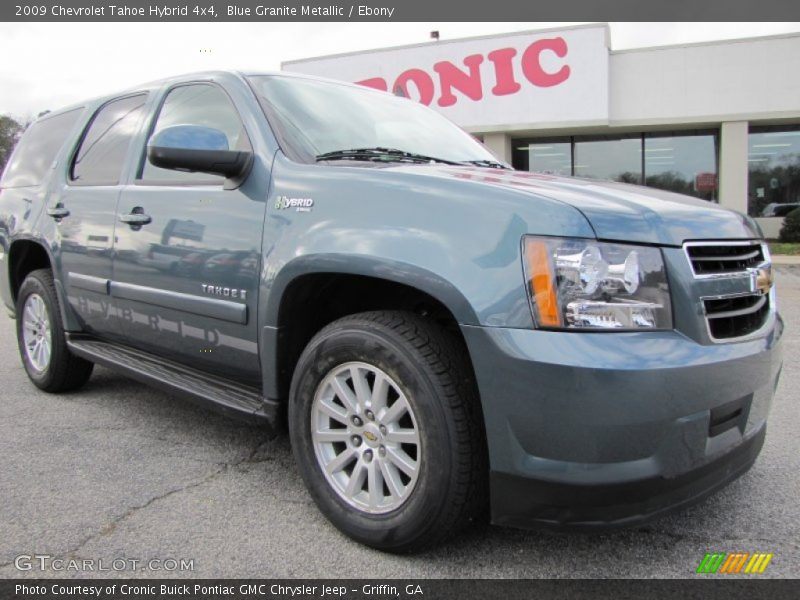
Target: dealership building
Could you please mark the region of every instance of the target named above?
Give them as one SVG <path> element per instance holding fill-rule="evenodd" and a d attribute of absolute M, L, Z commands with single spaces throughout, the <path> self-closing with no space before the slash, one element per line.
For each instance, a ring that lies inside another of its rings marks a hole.
<path fill-rule="evenodd" d="M 552 29 L 428 43 L 285 62 L 282 69 L 359 83 L 403 95 L 431 106 L 482 140 L 494 153 L 518 169 L 631 182 L 692 195 L 756 216 L 768 237 L 777 237 L 783 216 L 800 202 L 800 34 L 774 36 L 619 51 L 610 50 L 608 24 Z"/>

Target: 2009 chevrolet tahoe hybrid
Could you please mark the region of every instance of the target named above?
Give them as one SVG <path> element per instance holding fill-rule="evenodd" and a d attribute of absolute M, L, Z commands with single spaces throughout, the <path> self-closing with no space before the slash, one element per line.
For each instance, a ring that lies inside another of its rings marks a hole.
<path fill-rule="evenodd" d="M 750 468 L 765 439 L 767 415 L 781 368 L 781 331 L 767 246 L 753 220 L 706 202 L 650 188 L 513 171 L 444 117 L 410 100 L 357 86 L 300 76 L 218 72 L 169 79 L 42 116 L 23 135 L 0 182 L 0 294 L 15 318 L 22 362 L 33 384 L 51 393 L 74 390 L 87 382 L 95 362 L 243 418 L 287 426 L 299 469 L 317 505 L 338 528 L 359 541 L 384 550 L 411 551 L 437 542 L 488 510 L 495 523 L 513 525 L 609 526 L 636 523 L 698 500 Z"/>

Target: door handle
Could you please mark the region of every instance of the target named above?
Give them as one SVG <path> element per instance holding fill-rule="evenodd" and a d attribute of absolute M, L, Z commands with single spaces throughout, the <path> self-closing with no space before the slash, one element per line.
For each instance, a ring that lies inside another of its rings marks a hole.
<path fill-rule="evenodd" d="M 144 209 L 141 207 L 134 207 L 130 213 L 118 216 L 120 221 L 128 224 L 133 228 L 139 228 L 144 225 L 148 224 L 153 220 L 150 216 L 144 213 Z"/>
<path fill-rule="evenodd" d="M 52 217 L 57 221 L 66 217 L 70 215 L 70 211 L 64 207 L 62 203 L 57 203 L 55 206 L 47 209 L 47 214 Z"/>

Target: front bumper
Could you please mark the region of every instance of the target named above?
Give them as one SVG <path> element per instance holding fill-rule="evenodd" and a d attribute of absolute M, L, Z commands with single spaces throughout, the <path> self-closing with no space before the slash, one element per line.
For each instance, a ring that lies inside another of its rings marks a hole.
<path fill-rule="evenodd" d="M 780 373 L 782 321 L 778 318 L 772 331 L 764 338 L 731 344 L 702 345 L 676 331 L 619 333 L 576 333 L 466 326 L 462 328 L 474 365 L 482 401 L 491 466 L 491 502 L 493 523 L 512 526 L 553 525 L 577 527 L 630 525 L 699 500 L 736 478 L 752 465 L 765 439 L 766 420 Z"/>

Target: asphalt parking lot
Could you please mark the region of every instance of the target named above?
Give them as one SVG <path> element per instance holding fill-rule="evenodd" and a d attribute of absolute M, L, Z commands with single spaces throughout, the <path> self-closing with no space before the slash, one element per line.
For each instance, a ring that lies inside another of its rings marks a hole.
<path fill-rule="evenodd" d="M 784 343 L 785 367 L 772 412 L 766 445 L 756 464 L 745 476 L 702 504 L 637 529 L 592 535 L 531 532 L 483 526 L 423 555 L 401 557 L 383 554 L 351 542 L 326 522 L 307 495 L 292 460 L 287 435 L 268 437 L 262 430 L 231 421 L 99 368 L 82 391 L 58 397 L 39 392 L 28 382 L 18 358 L 13 321 L 0 315 L 0 499 L 0 577 L 51 576 L 63 577 L 128 576 L 390 578 L 501 577 L 691 577 L 706 552 L 761 551 L 775 554 L 763 577 L 800 577 L 800 455 L 797 444 L 800 406 L 800 267 L 778 268 L 779 303 L 788 327 Z M 35 554 L 64 559 L 128 559 L 193 559 L 193 572 L 139 570 L 134 572 L 19 571 L 14 557 Z"/>

